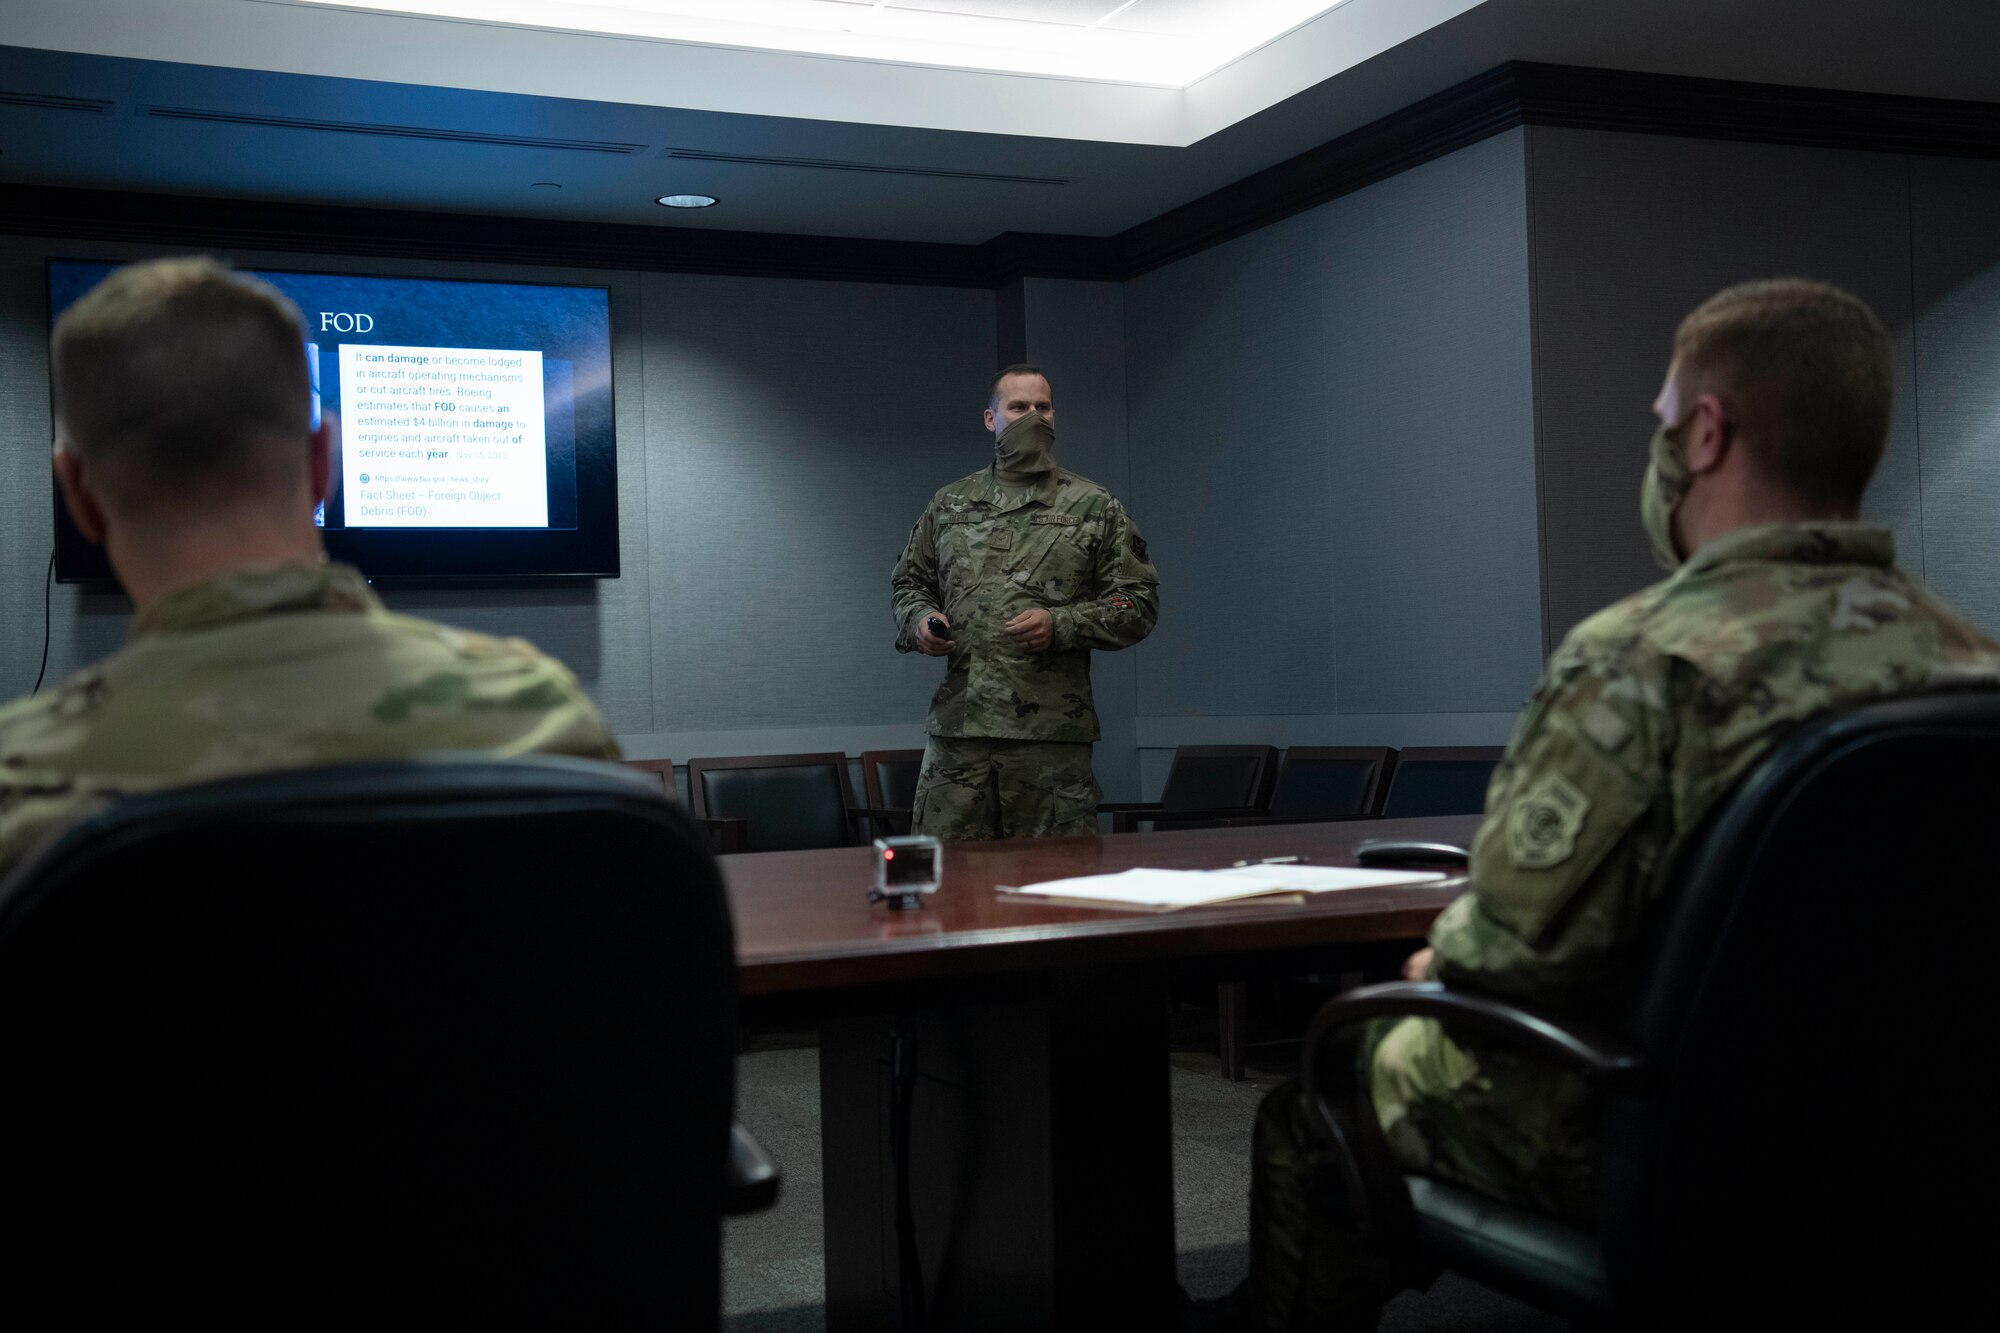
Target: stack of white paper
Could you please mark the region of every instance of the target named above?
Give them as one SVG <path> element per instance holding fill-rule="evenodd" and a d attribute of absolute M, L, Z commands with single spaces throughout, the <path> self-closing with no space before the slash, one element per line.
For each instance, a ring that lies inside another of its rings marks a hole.
<path fill-rule="evenodd" d="M 1343 889 L 1392 886 L 1440 881 L 1447 877 L 1442 873 L 1295 865 L 1256 865 L 1213 871 L 1166 870 L 1137 868 L 1118 873 L 1069 878 L 1018 887 L 998 886 L 1000 892 L 1087 904 L 1164 910 L 1272 895 L 1298 895 Z"/>

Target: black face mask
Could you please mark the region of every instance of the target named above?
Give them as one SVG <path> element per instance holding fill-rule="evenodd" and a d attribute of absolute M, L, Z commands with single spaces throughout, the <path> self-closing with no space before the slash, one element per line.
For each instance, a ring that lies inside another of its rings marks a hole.
<path fill-rule="evenodd" d="M 995 441 L 995 464 L 1001 471 L 1018 474 L 1037 474 L 1052 471 L 1056 465 L 1053 454 L 1055 435 L 1053 425 L 1040 412 L 1033 412 L 1017 419 L 1002 431 Z"/>

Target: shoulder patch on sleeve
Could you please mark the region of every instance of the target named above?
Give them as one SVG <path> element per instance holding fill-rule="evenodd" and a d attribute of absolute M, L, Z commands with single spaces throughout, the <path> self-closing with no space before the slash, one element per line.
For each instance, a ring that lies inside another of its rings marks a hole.
<path fill-rule="evenodd" d="M 1616 710 L 1601 702 L 1596 702 L 1584 712 L 1579 725 L 1585 735 L 1607 753 L 1616 755 L 1632 736 L 1632 728 Z"/>
<path fill-rule="evenodd" d="M 1508 812 L 1506 830 L 1509 856 L 1515 866 L 1524 869 L 1544 869 L 1560 865 L 1575 852 L 1579 835 L 1592 806 L 1591 798 L 1559 772 L 1546 772 L 1535 777 L 1513 803 Z"/>

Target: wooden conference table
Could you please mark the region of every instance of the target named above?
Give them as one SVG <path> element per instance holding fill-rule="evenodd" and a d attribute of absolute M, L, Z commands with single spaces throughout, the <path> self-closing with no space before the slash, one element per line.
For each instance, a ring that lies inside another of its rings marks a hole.
<path fill-rule="evenodd" d="M 892 1034 L 898 1015 L 914 1026 L 918 1071 L 910 1134 L 912 1208 L 934 1330 L 1163 1329 L 1172 1325 L 1174 1242 L 1166 985 L 1176 978 L 1333 970 L 1416 941 L 1465 882 L 1332 892 L 1296 904 L 1254 903 L 1155 914 L 1065 907 L 998 894 L 992 888 L 1135 867 L 1218 868 L 1240 859 L 1296 854 L 1322 865 L 1353 865 L 1353 843 L 1375 835 L 1469 842 L 1480 818 L 1462 817 L 1163 832 L 947 847 L 942 886 L 921 911 L 899 913 L 865 901 L 874 862 L 871 848 L 721 857 L 738 933 L 739 987 L 748 1014 L 814 1021 L 819 1028 L 828 1333 L 900 1327 L 894 1160 L 890 1147 Z"/>

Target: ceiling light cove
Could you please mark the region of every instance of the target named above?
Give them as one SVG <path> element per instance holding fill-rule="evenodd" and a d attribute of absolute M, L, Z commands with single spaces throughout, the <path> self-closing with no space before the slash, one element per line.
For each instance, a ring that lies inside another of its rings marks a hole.
<path fill-rule="evenodd" d="M 143 60 L 692 111 L 1029 137 L 1181 147 L 1193 144 L 1476 8 L 1485 0 L 624 0 L 172 0 L 0 0 L 6 46 Z"/>
<path fill-rule="evenodd" d="M 941 68 L 1183 88 L 1351 0 L 516 0 L 294 0 L 299 3 L 670 42 L 732 47 Z"/>

